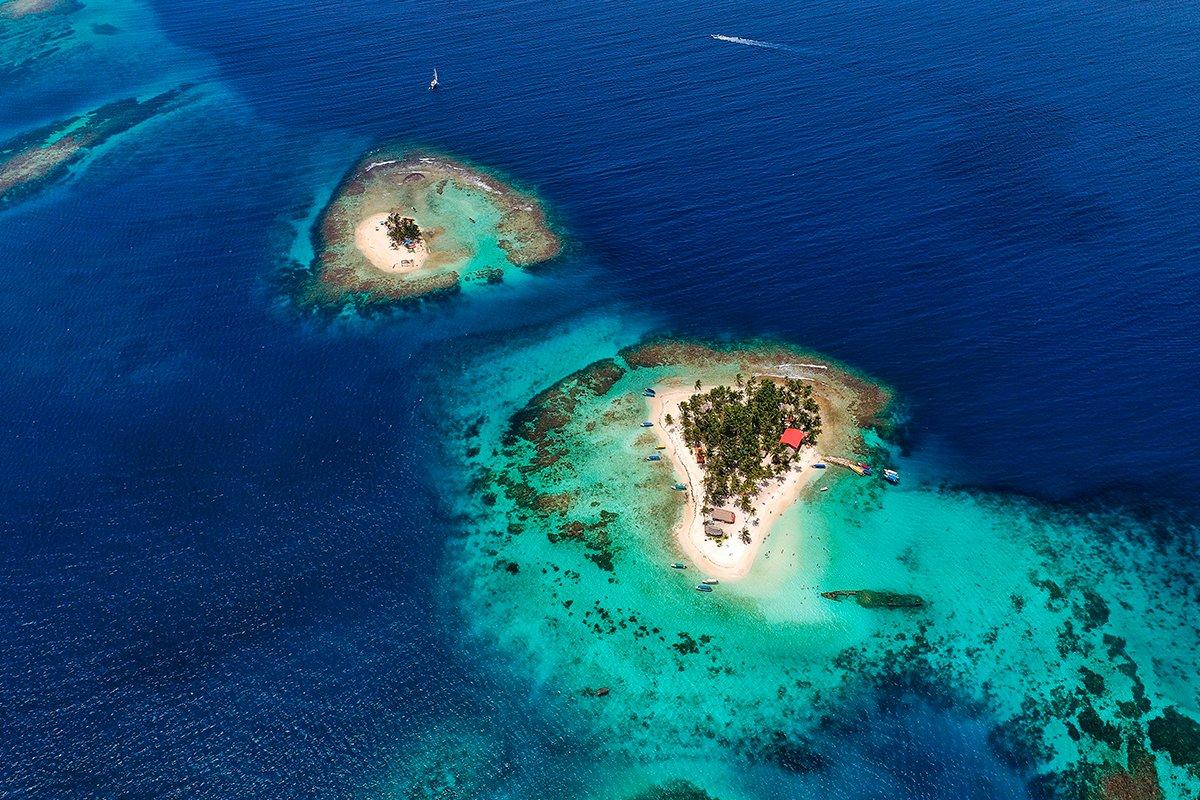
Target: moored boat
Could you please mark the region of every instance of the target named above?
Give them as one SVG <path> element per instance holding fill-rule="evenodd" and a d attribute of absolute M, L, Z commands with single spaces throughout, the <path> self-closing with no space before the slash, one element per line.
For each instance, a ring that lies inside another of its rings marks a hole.
<path fill-rule="evenodd" d="M 677 491 L 686 491 L 687 487 L 683 484 L 678 482 L 674 485 L 673 489 Z"/>
<path fill-rule="evenodd" d="M 649 421 L 644 421 L 641 423 L 641 427 L 646 428 L 653 427 L 653 422 Z"/>
<path fill-rule="evenodd" d="M 712 586 L 705 584 L 701 583 L 696 586 L 695 590 L 699 592 L 712 592 L 713 590 Z"/>
<path fill-rule="evenodd" d="M 647 460 L 652 462 L 656 461 L 660 461 L 662 457 L 661 454 L 655 453 L 647 456 Z"/>
<path fill-rule="evenodd" d="M 897 471 L 893 469 L 884 469 L 883 474 L 883 478 L 889 483 L 895 485 L 900 483 L 900 477 Z"/>
<path fill-rule="evenodd" d="M 678 570 L 682 570 L 686 569 L 686 565 L 682 562 L 675 562 L 671 564 L 671 568 Z"/>
<path fill-rule="evenodd" d="M 719 584 L 719 580 L 715 578 L 706 578 L 701 581 L 701 584 L 710 586 L 714 586 Z"/>
<path fill-rule="evenodd" d="M 648 397 L 655 397 L 656 393 L 654 389 L 650 388 L 646 388 L 643 392 L 643 396 Z"/>

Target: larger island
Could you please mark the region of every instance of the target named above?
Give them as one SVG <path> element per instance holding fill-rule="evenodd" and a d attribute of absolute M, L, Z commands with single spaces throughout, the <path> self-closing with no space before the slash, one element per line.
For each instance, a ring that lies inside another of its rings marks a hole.
<path fill-rule="evenodd" d="M 822 405 L 831 421 L 830 438 L 836 446 L 851 447 L 845 412 L 854 397 L 841 372 L 824 363 L 750 363 L 730 377 L 727 369 L 693 367 L 681 376 L 670 376 L 644 391 L 651 414 L 650 424 L 679 481 L 676 485 L 684 497 L 684 510 L 674 536 L 684 553 L 708 574 L 723 580 L 746 576 L 775 523 L 819 473 L 823 461 L 816 444 L 822 432 Z"/>
<path fill-rule="evenodd" d="M 508 439 L 512 467 L 495 476 L 521 509 L 522 505 L 561 532 L 554 539 L 583 544 L 593 562 L 615 571 L 617 543 L 607 530 L 622 517 L 620 511 L 603 511 L 593 520 L 580 519 L 576 509 L 595 492 L 579 485 L 575 474 L 613 439 L 631 465 L 620 472 L 630 494 L 656 498 L 654 517 L 638 520 L 659 532 L 657 546 L 669 547 L 716 580 L 745 577 L 775 523 L 819 474 L 820 451 L 851 456 L 864 449 L 861 428 L 872 425 L 890 398 L 889 391 L 824 358 L 776 345 L 726 346 L 666 339 L 635 346 L 565 378 L 536 396 L 512 419 Z"/>

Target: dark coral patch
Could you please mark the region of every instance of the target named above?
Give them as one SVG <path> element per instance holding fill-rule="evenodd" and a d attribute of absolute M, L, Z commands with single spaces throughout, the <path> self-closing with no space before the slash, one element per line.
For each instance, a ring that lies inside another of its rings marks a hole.
<path fill-rule="evenodd" d="M 1167 707 L 1162 715 L 1149 722 L 1149 739 L 1153 750 L 1167 752 L 1174 764 L 1190 766 L 1200 765 L 1200 723 L 1183 714 L 1176 707 Z"/>

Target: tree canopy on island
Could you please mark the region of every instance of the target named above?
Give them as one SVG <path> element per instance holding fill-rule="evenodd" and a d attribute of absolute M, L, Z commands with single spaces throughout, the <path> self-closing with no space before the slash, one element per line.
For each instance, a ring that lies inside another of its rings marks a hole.
<path fill-rule="evenodd" d="M 717 506 L 733 498 L 747 514 L 753 510 L 752 500 L 757 492 L 759 482 L 777 477 L 790 467 L 796 451 L 780 443 L 780 435 L 786 427 L 795 427 L 807 432 L 806 445 L 814 444 L 820 432 L 820 414 L 810 386 L 796 379 L 765 380 L 752 376 L 740 387 L 717 386 L 705 393 L 698 393 L 680 404 L 683 437 L 689 447 L 701 449 L 705 463 L 704 475 L 705 505 Z"/>
<path fill-rule="evenodd" d="M 397 250 L 406 243 L 415 243 L 421 239 L 421 230 L 413 218 L 401 216 L 398 212 L 393 212 L 386 218 L 386 226 L 388 235 L 392 242 L 392 247 Z"/>

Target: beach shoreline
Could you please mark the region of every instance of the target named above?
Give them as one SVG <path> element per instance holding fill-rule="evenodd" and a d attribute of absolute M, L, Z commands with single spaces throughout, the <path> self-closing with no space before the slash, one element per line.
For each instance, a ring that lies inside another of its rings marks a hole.
<path fill-rule="evenodd" d="M 694 565 L 710 577 L 725 580 L 739 580 L 749 574 L 764 543 L 781 515 L 798 500 L 804 488 L 812 483 L 820 473 L 812 465 L 822 460 L 815 446 L 801 447 L 792 465 L 785 474 L 768 482 L 753 499 L 755 513 L 750 517 L 740 509 L 735 509 L 739 522 L 731 526 L 729 536 L 721 541 L 705 535 L 706 517 L 700 513 L 703 495 L 702 470 L 694 454 L 683 440 L 679 424 L 681 403 L 698 392 L 674 378 L 654 386 L 655 396 L 647 398 L 656 437 L 665 448 L 662 452 L 682 484 L 687 486 L 683 512 L 673 531 L 673 538 Z M 742 541 L 739 534 L 744 528 L 749 532 L 750 544 Z M 669 425 L 665 422 L 668 414 L 676 421 Z"/>
<path fill-rule="evenodd" d="M 391 213 L 384 211 L 365 217 L 355 229 L 355 246 L 373 266 L 383 272 L 394 274 L 406 274 L 419 271 L 424 267 L 430 256 L 429 245 L 423 240 L 416 241 L 411 250 L 394 247 L 385 224 Z"/>

